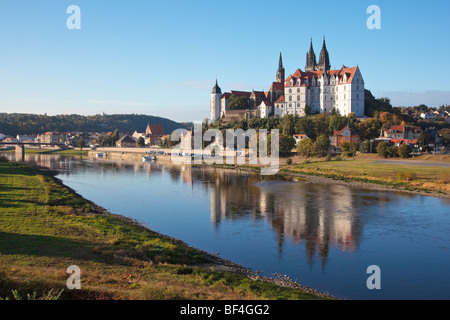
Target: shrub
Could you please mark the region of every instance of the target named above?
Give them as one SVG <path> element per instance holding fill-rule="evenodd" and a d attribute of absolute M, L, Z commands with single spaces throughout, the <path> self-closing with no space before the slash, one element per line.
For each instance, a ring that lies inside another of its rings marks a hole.
<path fill-rule="evenodd" d="M 404 159 L 409 158 L 410 158 L 412 150 L 411 146 L 404 144 L 399 147 L 398 152 L 399 156 Z"/>
<path fill-rule="evenodd" d="M 388 143 L 387 143 L 383 141 L 379 143 L 376 149 L 377 149 L 377 151 L 378 155 L 384 158 L 388 158 L 389 156 L 389 147 Z"/>
<path fill-rule="evenodd" d="M 408 181 L 416 180 L 417 178 L 417 174 L 414 172 L 398 172 L 397 175 L 397 177 L 399 180 Z"/>
<path fill-rule="evenodd" d="M 399 157 L 399 151 L 398 153 L 399 148 L 396 146 L 390 146 L 388 149 L 388 156 L 391 158 L 395 157 Z"/>
<path fill-rule="evenodd" d="M 292 158 L 287 158 L 286 163 L 287 165 L 291 165 L 292 163 Z"/>
<path fill-rule="evenodd" d="M 325 161 L 331 161 L 332 159 L 331 153 L 328 153 L 326 157 Z"/>

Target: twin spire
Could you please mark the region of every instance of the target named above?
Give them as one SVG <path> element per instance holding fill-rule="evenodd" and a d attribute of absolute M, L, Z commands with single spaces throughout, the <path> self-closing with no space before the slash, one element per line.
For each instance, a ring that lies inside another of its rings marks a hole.
<path fill-rule="evenodd" d="M 326 46 L 325 36 L 324 36 L 322 49 L 319 56 L 319 61 L 317 65 L 316 60 L 316 58 L 313 47 L 312 40 L 311 38 L 310 48 L 309 52 L 307 54 L 306 62 L 305 71 L 319 71 L 330 70 L 331 66 L 330 64 L 329 55 Z"/>

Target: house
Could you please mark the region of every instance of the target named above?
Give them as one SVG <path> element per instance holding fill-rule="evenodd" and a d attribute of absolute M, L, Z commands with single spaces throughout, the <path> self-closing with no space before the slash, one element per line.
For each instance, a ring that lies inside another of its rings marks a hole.
<path fill-rule="evenodd" d="M 332 146 L 336 147 L 340 147 L 341 144 L 345 142 L 348 143 L 352 143 L 359 142 L 360 138 L 358 134 L 352 129 L 347 125 L 346 127 L 339 131 L 335 131 L 333 136 L 329 138 L 332 145 Z"/>
<path fill-rule="evenodd" d="M 296 142 L 296 147 L 297 147 L 300 141 L 309 137 L 305 134 L 294 134 L 293 136 Z"/>
<path fill-rule="evenodd" d="M 263 100 L 259 106 L 259 114 L 260 118 L 268 118 L 269 115 L 272 114 L 272 104 L 267 100 Z"/>
<path fill-rule="evenodd" d="M 135 131 L 132 135 L 132 137 L 136 139 L 136 140 L 140 138 L 141 137 L 145 138 L 145 132 Z"/>
<path fill-rule="evenodd" d="M 407 127 L 403 125 L 394 125 L 390 127 L 392 128 L 386 129 L 382 129 L 381 132 L 381 136 L 385 138 L 392 139 L 418 139 L 421 131 L 419 127 Z"/>
<path fill-rule="evenodd" d="M 38 135 L 36 140 L 37 140 L 42 143 L 66 143 L 66 142 L 68 138 L 68 133 L 60 132 L 46 132 L 46 133 L 39 135 Z"/>
<path fill-rule="evenodd" d="M 426 113 L 422 113 L 420 114 L 420 118 L 424 119 L 425 120 L 430 120 L 435 118 L 437 116 L 433 113 L 428 112 Z"/>
<path fill-rule="evenodd" d="M 19 142 L 34 142 L 36 138 L 36 136 L 17 135 L 16 138 Z"/>
<path fill-rule="evenodd" d="M 388 140 L 388 143 L 395 146 L 400 147 L 400 146 L 406 144 L 404 145 L 409 145 L 412 147 L 413 147 L 418 144 L 418 140 L 416 139 L 412 140 L 408 139 L 392 139 Z"/>
<path fill-rule="evenodd" d="M 125 135 L 116 142 L 116 147 L 126 148 L 135 147 L 136 147 L 136 140 L 132 139 L 134 138 L 128 135 Z"/>
<path fill-rule="evenodd" d="M 274 109 L 273 111 L 274 117 L 277 117 L 282 118 L 284 114 L 285 110 L 284 105 L 285 107 L 285 99 L 284 95 L 282 96 L 280 96 L 276 101 L 274 105 Z"/>

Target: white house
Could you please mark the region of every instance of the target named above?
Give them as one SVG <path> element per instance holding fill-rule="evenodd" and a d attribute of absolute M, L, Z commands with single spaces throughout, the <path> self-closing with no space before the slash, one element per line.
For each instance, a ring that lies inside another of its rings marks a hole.
<path fill-rule="evenodd" d="M 296 143 L 296 147 L 297 147 L 300 141 L 304 139 L 308 138 L 306 134 L 294 134 L 293 137 L 295 139 Z"/>
<path fill-rule="evenodd" d="M 272 113 L 271 111 L 272 105 L 269 101 L 265 100 L 263 101 L 262 101 L 258 108 L 260 113 L 259 114 L 260 118 L 268 118 L 268 116 Z"/>

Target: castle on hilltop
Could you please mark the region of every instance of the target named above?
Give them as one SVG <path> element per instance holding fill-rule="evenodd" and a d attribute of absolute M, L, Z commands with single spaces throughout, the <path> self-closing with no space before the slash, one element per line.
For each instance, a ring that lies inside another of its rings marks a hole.
<path fill-rule="evenodd" d="M 348 68 L 343 65 L 340 69 L 332 70 L 329 55 L 324 37 L 322 48 L 317 62 L 311 39 L 310 50 L 306 55 L 305 71 L 298 69 L 286 78 L 281 53 L 279 59 L 279 64 L 276 74 L 276 81 L 272 83 L 268 91 L 233 91 L 222 93 L 217 81 L 212 91 L 210 104 L 211 120 L 215 122 L 220 119 L 224 122 L 248 120 L 255 118 L 282 117 L 288 114 L 303 116 L 307 114 L 331 112 L 333 108 L 339 115 L 346 115 L 353 113 L 358 117 L 364 117 L 364 81 L 358 66 Z M 229 110 L 228 105 L 232 95 L 245 98 L 248 106 L 246 109 L 239 109 Z"/>

